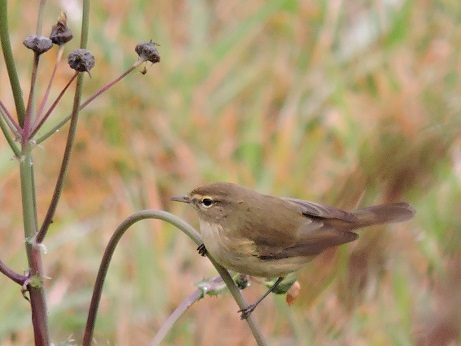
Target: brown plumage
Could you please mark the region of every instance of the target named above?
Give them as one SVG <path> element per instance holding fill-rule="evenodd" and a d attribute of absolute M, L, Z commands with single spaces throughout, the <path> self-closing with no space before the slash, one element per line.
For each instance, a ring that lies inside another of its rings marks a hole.
<path fill-rule="evenodd" d="M 200 220 L 200 231 L 206 249 L 216 261 L 226 268 L 245 274 L 262 277 L 283 277 L 292 272 L 296 271 L 315 256 L 328 248 L 350 242 L 359 237 L 353 230 L 373 225 L 406 221 L 413 217 L 415 211 L 407 202 L 373 206 L 348 212 L 316 203 L 297 199 L 272 197 L 235 184 L 221 182 L 217 182 L 198 187 L 185 196 L 173 197 L 173 200 L 191 204 L 197 212 Z"/>

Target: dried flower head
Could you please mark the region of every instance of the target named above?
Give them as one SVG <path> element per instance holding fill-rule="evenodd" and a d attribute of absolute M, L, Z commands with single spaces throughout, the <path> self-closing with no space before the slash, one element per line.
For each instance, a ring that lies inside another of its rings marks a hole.
<path fill-rule="evenodd" d="M 73 38 L 73 34 L 72 32 L 67 25 L 67 17 L 65 13 L 61 11 L 61 15 L 56 25 L 53 26 L 50 34 L 50 38 L 53 43 L 58 45 L 62 45 L 66 43 L 72 39 Z"/>
<path fill-rule="evenodd" d="M 69 54 L 68 61 L 70 67 L 75 70 L 79 72 L 89 72 L 93 67 L 95 63 L 95 59 L 93 55 L 88 50 L 84 49 L 77 49 Z"/>
<path fill-rule="evenodd" d="M 149 61 L 153 63 L 156 63 L 160 61 L 160 56 L 158 51 L 156 47 L 159 44 L 157 44 L 151 40 L 149 41 L 151 42 L 146 42 L 140 43 L 136 46 L 135 50 L 141 60 L 145 61 Z"/>
<path fill-rule="evenodd" d="M 52 48 L 52 41 L 48 38 L 43 36 L 33 35 L 28 35 L 23 42 L 23 43 L 26 47 L 34 51 L 35 53 L 40 54 L 44 53 L 50 49 Z"/>

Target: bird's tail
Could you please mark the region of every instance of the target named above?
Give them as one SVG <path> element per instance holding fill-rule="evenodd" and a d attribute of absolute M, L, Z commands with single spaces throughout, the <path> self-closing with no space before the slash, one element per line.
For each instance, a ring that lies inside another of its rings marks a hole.
<path fill-rule="evenodd" d="M 352 213 L 358 218 L 357 228 L 373 225 L 379 224 L 394 223 L 406 221 L 412 218 L 415 213 L 415 209 L 407 203 L 393 203 L 395 204 L 379 205 L 361 209 L 354 210 Z"/>

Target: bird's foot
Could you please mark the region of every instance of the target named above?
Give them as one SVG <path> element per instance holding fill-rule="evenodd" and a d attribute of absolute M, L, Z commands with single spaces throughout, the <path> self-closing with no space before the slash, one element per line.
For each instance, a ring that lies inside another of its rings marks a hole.
<path fill-rule="evenodd" d="M 202 256 L 206 256 L 207 254 L 207 250 L 204 244 L 202 244 L 197 247 L 197 249 L 198 253 Z"/>
<path fill-rule="evenodd" d="M 242 320 L 247 319 L 254 310 L 256 308 L 256 304 L 252 304 L 244 308 L 239 310 L 238 312 L 241 313 L 240 317 Z"/>

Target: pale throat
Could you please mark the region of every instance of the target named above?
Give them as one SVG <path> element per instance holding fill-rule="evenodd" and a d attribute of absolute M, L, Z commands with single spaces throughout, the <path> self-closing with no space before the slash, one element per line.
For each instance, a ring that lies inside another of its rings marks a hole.
<path fill-rule="evenodd" d="M 207 221 L 200 219 L 200 232 L 204 243 L 207 250 L 220 264 L 224 266 L 228 266 L 228 260 L 235 256 L 234 249 L 232 249 L 232 243 L 225 233 L 222 227 L 219 223 L 211 223 Z"/>
<path fill-rule="evenodd" d="M 220 232 L 222 232 L 222 226 L 217 223 L 213 223 L 200 219 L 200 232 L 204 241 L 213 239 L 216 237 L 218 237 Z"/>

